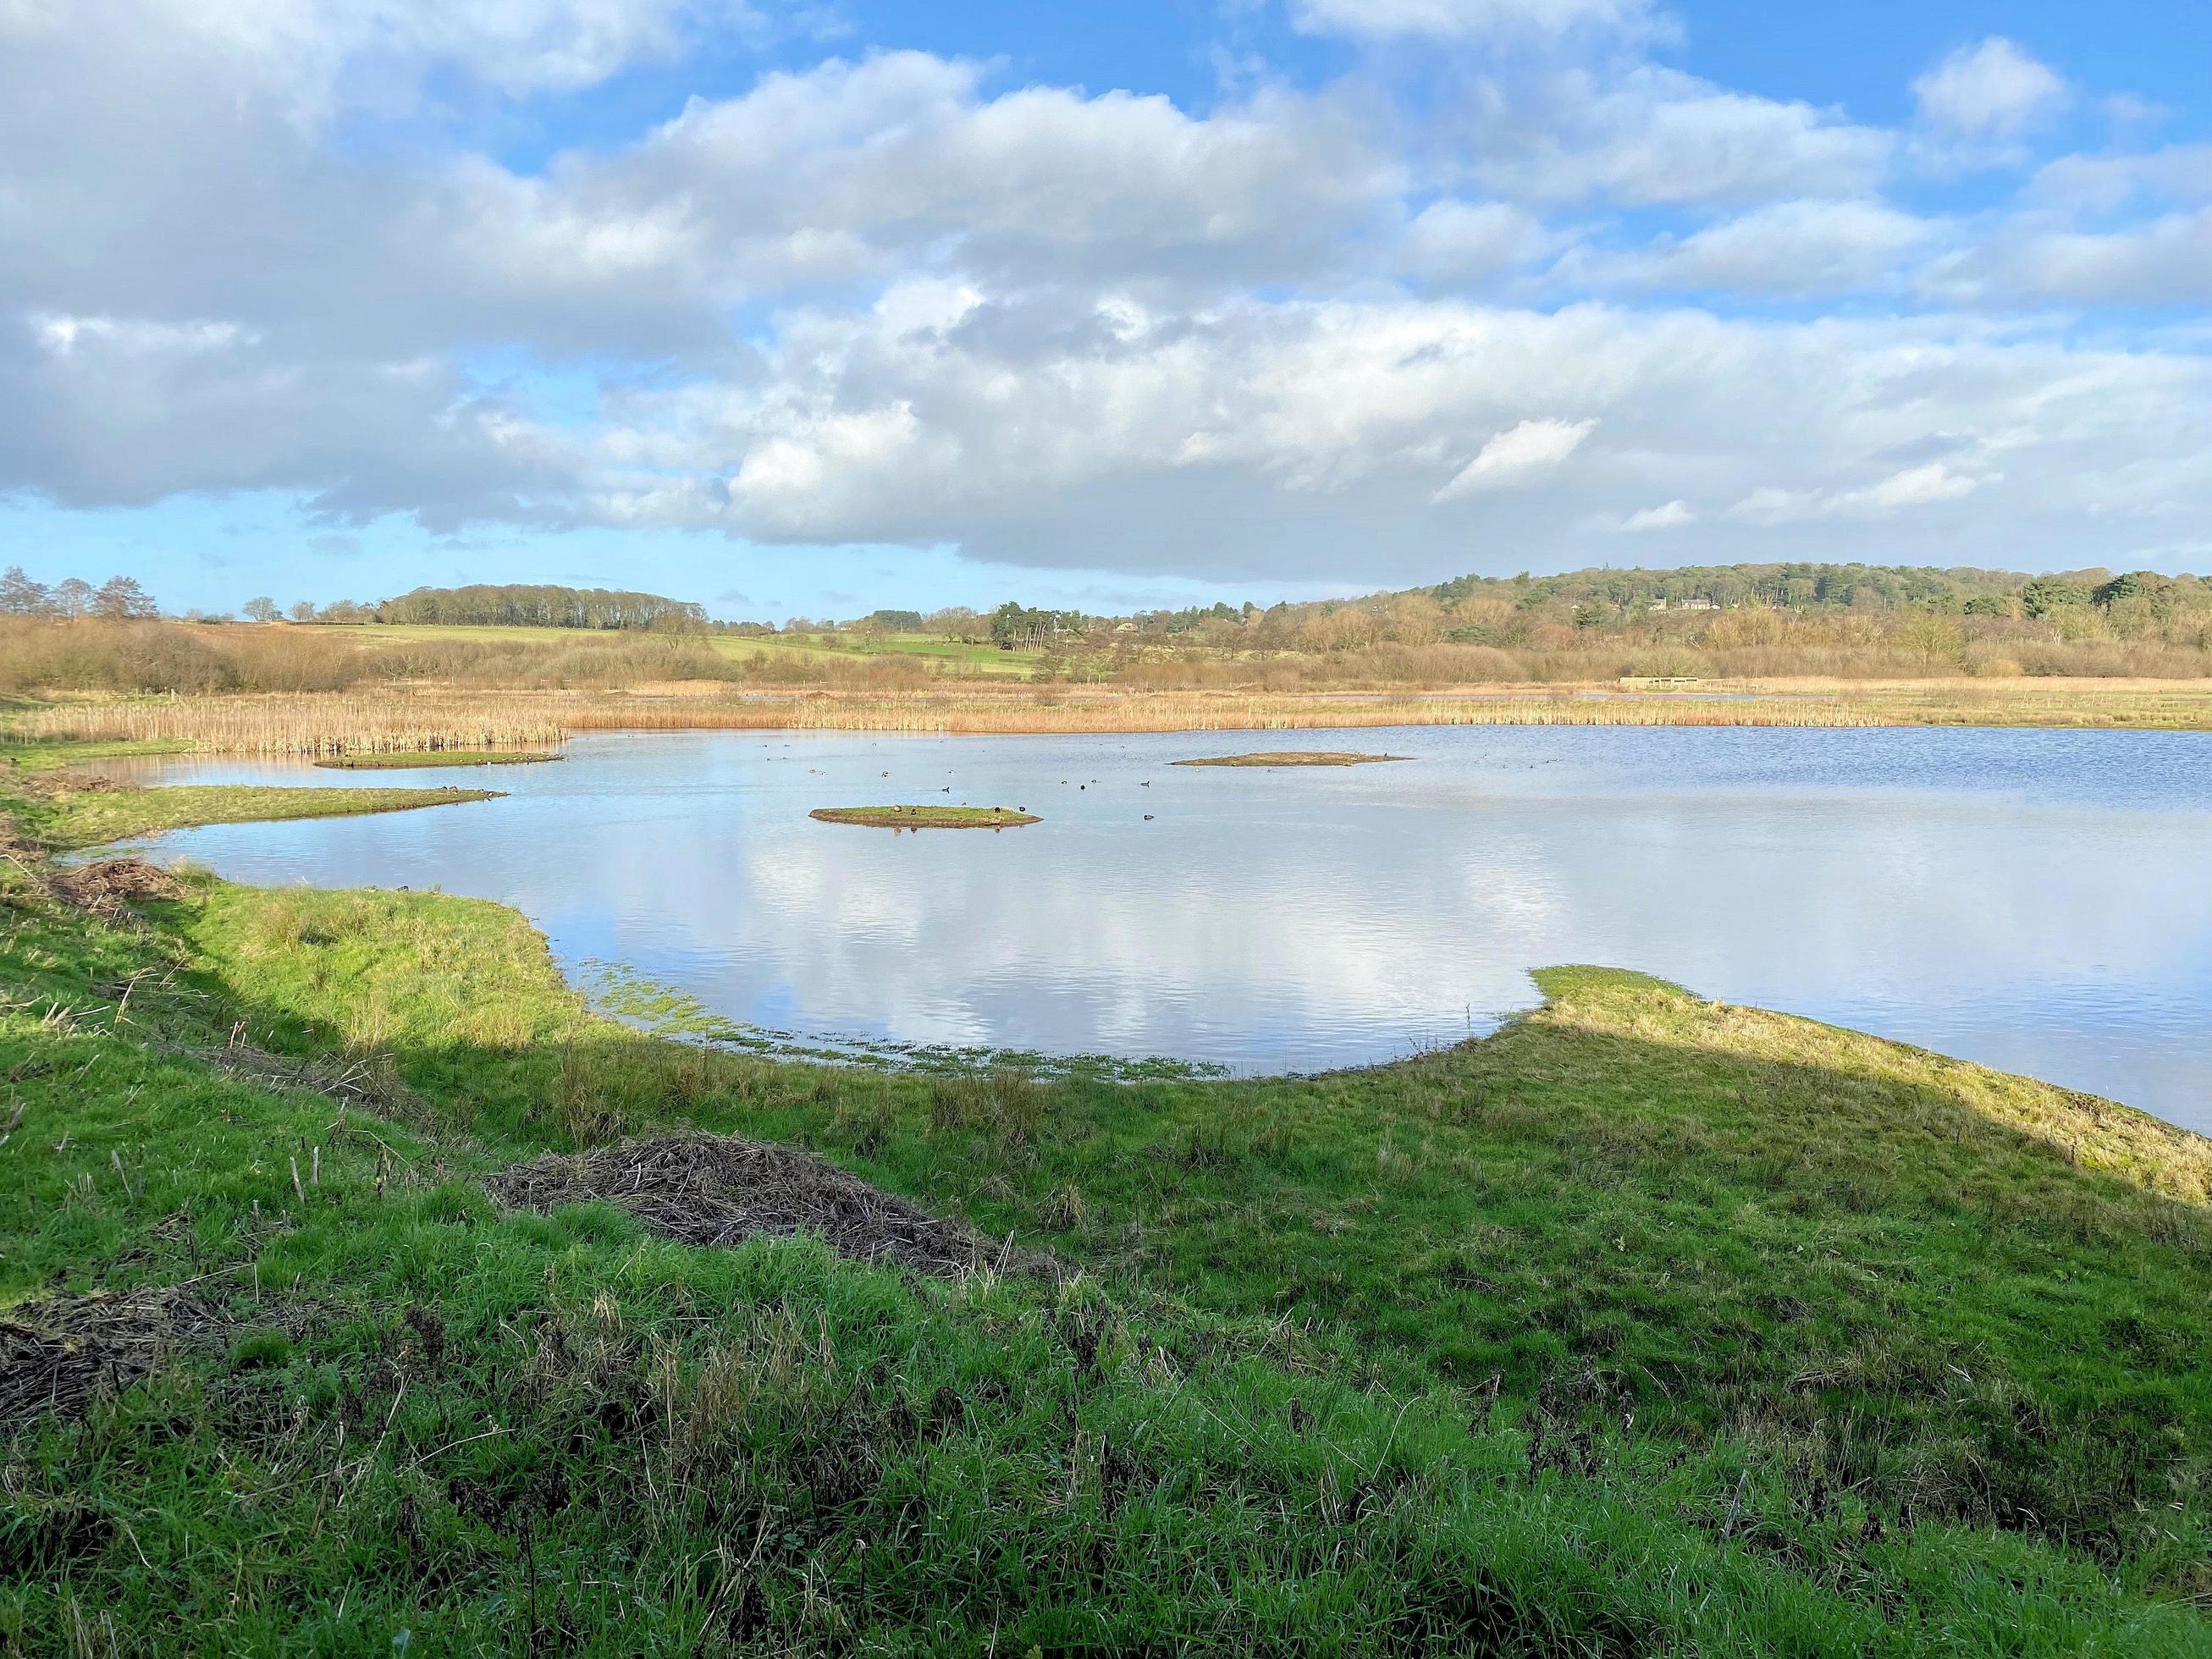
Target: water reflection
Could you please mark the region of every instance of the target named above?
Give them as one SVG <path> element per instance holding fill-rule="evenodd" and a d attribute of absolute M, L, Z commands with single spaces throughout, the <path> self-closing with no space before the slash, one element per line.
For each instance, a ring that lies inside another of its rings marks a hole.
<path fill-rule="evenodd" d="M 618 734 L 579 739 L 562 764 L 435 776 L 511 790 L 505 801 L 387 817 L 204 829 L 165 838 L 161 848 L 246 880 L 442 887 L 516 903 L 547 931 L 565 964 L 612 959 L 692 992 L 722 1015 L 771 1028 L 900 1041 L 1190 1058 L 1247 1069 L 1309 1069 L 1373 1060 L 1484 1030 L 1534 998 L 1528 968 L 1565 960 L 1629 964 L 1727 998 L 1805 1012 L 2111 1095 L 2197 1127 L 2212 1127 L 2212 902 L 2203 848 L 2212 817 L 2212 738 L 2189 733 L 1443 728 L 1362 733 L 1358 744 L 1413 757 L 1389 767 L 1271 771 L 1171 768 L 1172 759 L 1254 746 L 1234 733 L 1107 738 L 936 738 L 836 734 Z M 1018 831 L 890 834 L 809 821 L 810 808 L 894 801 L 1025 806 L 1045 821 Z M 405 775 L 172 763 L 168 774 L 373 785 Z M 1267 733 L 1265 747 L 1345 747 L 1345 733 Z"/>

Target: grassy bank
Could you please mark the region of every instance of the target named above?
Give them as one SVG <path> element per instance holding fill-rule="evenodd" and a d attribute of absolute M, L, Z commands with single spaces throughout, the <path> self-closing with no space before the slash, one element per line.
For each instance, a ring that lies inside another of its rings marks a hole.
<path fill-rule="evenodd" d="M 1812 1023 L 1709 1002 L 1641 976 L 1583 968 L 1546 974 L 1544 1008 L 1491 1039 L 1378 1070 L 1295 1081 L 1039 1079 L 1009 1069 L 933 1078 L 708 1053 L 594 1017 L 564 985 L 528 924 L 501 907 L 427 894 L 254 891 L 201 878 L 137 926 L 80 915 L 41 892 L 35 866 L 6 870 L 0 966 L 0 1299 L 24 1330 L 54 1328 L 65 1296 L 169 1287 L 173 1340 L 128 1388 L 98 1384 L 82 1415 L 7 1414 L 0 1642 L 21 1651 L 702 1653 L 762 1650 L 2176 1655 L 2204 1651 L 2212 1448 L 2212 1144 L 2108 1103 Z M 700 1128 L 805 1146 L 923 1206 L 1080 1272 L 939 1278 L 855 1264 L 810 1241 L 679 1245 L 608 1202 L 538 1215 L 495 1206 L 485 1180 L 538 1153 Z"/>
<path fill-rule="evenodd" d="M 92 789 L 20 800 L 15 811 L 19 823 L 37 839 L 55 848 L 79 848 L 196 825 L 357 815 L 417 809 L 497 799 L 497 792 L 451 787 L 335 788 L 247 786 L 184 785 L 153 789 Z"/>

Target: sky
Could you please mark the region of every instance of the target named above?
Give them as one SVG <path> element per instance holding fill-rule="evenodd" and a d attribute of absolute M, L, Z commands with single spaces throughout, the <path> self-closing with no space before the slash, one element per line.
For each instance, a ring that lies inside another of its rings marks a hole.
<path fill-rule="evenodd" d="M 426 582 L 539 580 L 653 589 L 760 619 L 1018 599 L 1097 611 L 1358 593 L 1465 574 L 1766 560 L 2212 571 L 2212 6 L 2142 0 L 1863 0 L 1849 7 L 1708 0 L 1125 0 L 1111 7 L 879 0 L 0 0 L 0 559 L 44 580 L 135 574 L 172 611 L 389 595 Z"/>

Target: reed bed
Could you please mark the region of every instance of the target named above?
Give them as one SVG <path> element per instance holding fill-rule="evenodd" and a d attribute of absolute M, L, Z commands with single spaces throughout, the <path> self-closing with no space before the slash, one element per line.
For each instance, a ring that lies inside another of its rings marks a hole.
<path fill-rule="evenodd" d="M 58 702 L 19 708 L 3 722 L 7 741 L 179 744 L 210 752 L 319 757 L 427 751 L 550 749 L 576 732 L 626 730 L 842 730 L 944 734 L 1030 734 L 1488 725 L 1804 727 L 1962 725 L 2212 730 L 2212 683 L 2024 679 L 2016 681 L 1800 682 L 1706 684 L 1687 692 L 1584 687 L 1472 686 L 1431 691 L 1249 692 L 968 684 L 957 690 L 781 691 L 692 682 L 659 683 L 627 690 L 503 691 L 422 686 L 370 697 L 349 693 L 190 696 Z"/>
<path fill-rule="evenodd" d="M 209 695 L 62 702 L 15 711 L 4 722 L 9 741 L 179 744 L 212 752 L 281 757 L 331 757 L 416 751 L 540 750 L 557 746 L 569 728 L 546 701 L 506 695 L 389 692 L 375 696 L 350 694 Z"/>

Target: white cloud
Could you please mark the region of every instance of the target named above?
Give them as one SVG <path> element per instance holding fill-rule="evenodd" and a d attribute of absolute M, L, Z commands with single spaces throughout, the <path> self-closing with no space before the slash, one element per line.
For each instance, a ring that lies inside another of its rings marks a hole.
<path fill-rule="evenodd" d="M 1607 79 L 1585 70 L 1485 83 L 1465 112 L 1470 170 L 1498 194 L 1528 200 L 1560 200 L 1605 195 L 1632 205 L 1862 196 L 1872 191 L 1887 170 L 1896 140 L 1887 131 L 1850 124 L 1806 103 L 1779 101 L 1726 90 L 1678 72 L 1646 64 Z"/>
<path fill-rule="evenodd" d="M 1517 205 L 1503 203 L 1472 203 L 1449 198 L 1431 204 L 1416 216 L 1407 232 L 1407 254 L 1413 268 L 1423 275 L 1443 280 L 1475 280 L 1541 253 L 1553 240 L 1535 216 Z"/>
<path fill-rule="evenodd" d="M 1992 36 L 1974 46 L 1960 48 L 1912 84 L 1923 118 L 1936 125 L 1971 139 L 2014 137 L 2067 102 L 2069 88 L 2057 74 L 2008 39 Z"/>
<path fill-rule="evenodd" d="M 2033 179 L 2033 194 L 2045 200 L 2096 211 L 2114 211 L 2142 196 L 2179 201 L 2212 200 L 2212 143 L 2174 146 L 2145 154 L 2064 156 L 2045 166 Z"/>
<path fill-rule="evenodd" d="M 1439 503 L 1487 489 L 1512 487 L 1563 463 L 1577 450 L 1597 423 L 1594 418 L 1571 422 L 1547 417 L 1525 420 L 1491 437 L 1468 464 L 1434 494 L 1432 500 Z"/>
<path fill-rule="evenodd" d="M 1654 7 L 1646 0 L 1291 0 L 1292 25 L 1304 32 L 1375 39 L 1413 37 L 1451 40 L 1513 37 L 1553 38 L 1583 31 L 1642 36 L 1659 27 Z"/>
<path fill-rule="evenodd" d="M 1762 485 L 1729 508 L 1729 517 L 1768 528 L 1808 520 L 1884 517 L 1905 508 L 1958 500 L 2002 477 L 2002 474 L 1974 475 L 1958 472 L 1942 462 L 1930 462 L 1898 471 L 1864 487 L 1838 490 L 1803 490 Z"/>
<path fill-rule="evenodd" d="M 2111 230 L 2084 231 L 2027 218 L 2001 227 L 1984 241 L 1936 264 L 1923 278 L 1929 291 L 1941 296 L 1994 305 L 2025 300 L 2109 305 L 2200 306 L 2212 302 L 2212 205 Z"/>
<path fill-rule="evenodd" d="M 17 331 L 0 331 L 0 490 L 30 488 L 71 506 L 140 505 L 184 491 L 276 489 L 303 494 L 319 508 L 349 519 L 403 511 L 441 528 L 484 519 L 530 522 L 538 499 L 573 487 L 578 458 L 495 400 L 470 392 L 450 372 L 432 362 L 300 359 L 253 332 L 222 321 L 179 325 L 101 317 L 47 316 Z"/>
<path fill-rule="evenodd" d="M 973 556 L 1022 562 L 1292 580 L 1345 576 L 1346 547 L 1359 550 L 1358 580 L 1419 580 L 1437 568 L 1437 485 L 1468 456 L 1468 434 L 1491 434 L 1443 505 L 1520 562 L 1601 557 L 1594 513 L 1619 521 L 1660 500 L 1739 502 L 1701 532 L 1713 558 L 1776 556 L 1778 527 L 1814 524 L 1833 556 L 1901 557 L 1888 525 L 1973 496 L 1973 512 L 1942 520 L 1947 561 L 2078 564 L 2112 547 L 2137 508 L 2212 509 L 2212 365 L 2186 355 L 2094 350 L 1948 320 L 1766 323 L 1579 305 L 1551 313 L 1435 301 L 1235 302 L 1191 312 L 1066 296 L 1000 297 L 969 289 L 854 316 L 827 308 L 794 315 L 767 356 L 741 374 L 624 399 L 612 412 L 623 461 L 592 481 L 583 510 L 624 521 L 720 526 L 768 541 L 958 543 Z"/>
<path fill-rule="evenodd" d="M 707 29 L 727 30 L 757 21 L 741 0 L 124 0 L 141 21 L 123 27 L 173 27 L 198 39 L 283 90 L 301 112 L 320 112 L 348 78 L 362 92 L 386 95 L 431 70 L 453 70 L 509 94 L 590 87 L 634 63 L 669 61 Z"/>
<path fill-rule="evenodd" d="M 1685 526 L 1696 521 L 1697 515 L 1683 500 L 1675 499 L 1659 505 L 1635 511 L 1617 520 L 1613 527 L 1625 533 L 1646 533 Z"/>
<path fill-rule="evenodd" d="M 1938 228 L 1912 216 L 1868 201 L 1800 201 L 1778 204 L 1706 227 L 1682 240 L 1621 254 L 1591 256 L 1570 270 L 1587 280 L 1619 282 L 1660 288 L 1796 295 L 1846 291 L 1884 281 L 1902 257 L 1928 243 Z"/>
<path fill-rule="evenodd" d="M 2045 303 L 2191 303 L 2212 264 L 2195 149 L 2054 162 L 2021 208 L 1923 222 L 1882 198 L 1899 139 L 1813 105 L 1757 97 L 1579 43 L 1519 53 L 1510 78 L 1483 52 L 1455 52 L 1421 99 L 1391 103 L 1384 56 L 1312 94 L 1268 84 L 1200 112 L 1155 95 L 1006 83 L 994 68 L 908 52 L 811 63 L 623 130 L 617 99 L 588 107 L 605 136 L 533 165 L 497 159 L 453 135 L 487 130 L 529 155 L 544 94 L 687 52 L 695 30 L 732 15 L 702 0 L 274 0 L 265 7 L 129 0 L 128 27 L 91 27 L 89 7 L 0 3 L 0 485 L 87 507 L 225 489 L 290 491 L 339 516 L 694 527 L 772 542 L 955 544 L 978 558 L 1290 583 L 1416 581 L 1473 559 L 1569 564 L 1619 551 L 1609 538 L 1696 524 L 1708 556 L 1911 556 L 1904 532 L 1937 525 L 1947 561 L 2115 564 L 2212 516 L 2212 365 L 2184 338 L 2001 313 Z M 1424 15 L 1470 40 L 1513 15 L 1528 36 L 1634 11 L 1398 0 L 1366 10 L 1365 36 L 1406 33 Z M 409 143 L 371 143 L 319 118 L 383 90 Z M 1948 90 L 1948 135 L 1978 123 L 1993 143 L 2026 105 Z M 1572 281 L 1698 294 L 1697 306 L 1565 303 Z M 1847 291 L 1850 312 L 1776 321 L 1759 301 Z M 1879 314 L 1882 290 L 1966 305 L 1965 314 Z M 2093 219 L 2144 199 L 2174 210 L 2135 224 Z M 1608 244 L 1536 269 L 1579 237 Z"/>

